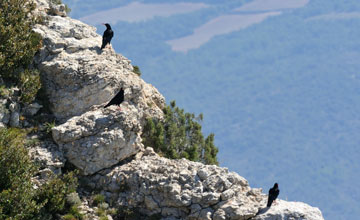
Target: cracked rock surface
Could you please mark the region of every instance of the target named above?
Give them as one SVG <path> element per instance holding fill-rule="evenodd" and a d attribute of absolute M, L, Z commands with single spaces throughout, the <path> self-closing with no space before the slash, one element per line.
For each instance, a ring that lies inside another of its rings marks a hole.
<path fill-rule="evenodd" d="M 43 47 L 35 58 L 35 62 L 41 72 L 45 88 L 51 104 L 51 110 L 58 119 L 64 121 L 74 116 L 78 116 L 89 110 L 92 106 L 107 103 L 122 88 L 126 89 L 125 100 L 140 110 L 144 112 L 144 117 L 161 117 L 163 108 L 165 103 L 164 97 L 151 85 L 146 83 L 137 75 L 133 71 L 133 67 L 130 60 L 117 53 L 111 48 L 99 49 L 103 38 L 96 33 L 96 28 L 65 16 L 52 16 L 60 13 L 52 13 L 57 10 L 61 10 L 61 7 L 56 7 L 44 0 L 36 0 L 38 7 L 38 11 L 44 18 L 43 24 L 36 25 L 34 31 L 40 34 L 43 38 Z"/>
<path fill-rule="evenodd" d="M 164 217 L 171 216 L 180 219 L 247 219 L 255 216 L 263 199 L 260 189 L 251 189 L 246 179 L 233 172 L 229 172 L 226 168 L 189 161 L 185 159 L 175 160 L 166 159 L 157 155 L 151 148 L 147 148 L 144 152 L 139 153 L 134 160 L 124 165 L 118 166 L 112 169 L 102 171 L 90 178 L 95 183 L 112 202 L 120 206 L 135 207 L 140 207 L 143 211 L 149 215 L 159 213 Z"/>

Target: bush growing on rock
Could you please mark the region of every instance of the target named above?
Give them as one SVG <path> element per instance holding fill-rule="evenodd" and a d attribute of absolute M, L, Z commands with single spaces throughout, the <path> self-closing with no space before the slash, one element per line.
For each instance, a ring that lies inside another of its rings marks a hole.
<path fill-rule="evenodd" d="M 16 84 L 21 90 L 21 101 L 25 103 L 32 102 L 40 86 L 40 77 L 38 71 L 29 68 L 35 54 L 41 46 L 41 36 L 33 31 L 31 30 L 37 21 L 36 17 L 31 14 L 35 8 L 35 4 L 31 1 L 27 0 L 7 0 L 5 1 L 0 1 L 0 69 L 1 77 L 6 80 Z"/>
<path fill-rule="evenodd" d="M 206 164 L 218 164 L 217 157 L 218 150 L 214 143 L 214 134 L 210 134 L 205 140 L 202 133 L 200 124 L 203 118 L 202 114 L 196 117 L 194 114 L 184 112 L 184 109 L 177 108 L 175 101 L 171 101 L 170 106 L 168 106 L 163 109 L 164 115 L 164 120 L 160 121 L 149 118 L 145 124 L 142 139 L 143 137 L 143 145 L 151 147 L 160 154 L 168 158 L 174 159 L 185 158 L 193 161 L 197 161 Z"/>
<path fill-rule="evenodd" d="M 75 191 L 77 184 L 77 180 L 72 172 L 61 177 L 53 175 L 49 181 L 40 186 L 36 186 L 32 179 L 38 172 L 38 168 L 31 160 L 25 147 L 27 130 L 11 128 L 10 129 L 2 128 L 0 131 L 0 219 L 51 219 L 51 215 L 68 213 L 69 209 L 65 203 L 67 194 Z"/>

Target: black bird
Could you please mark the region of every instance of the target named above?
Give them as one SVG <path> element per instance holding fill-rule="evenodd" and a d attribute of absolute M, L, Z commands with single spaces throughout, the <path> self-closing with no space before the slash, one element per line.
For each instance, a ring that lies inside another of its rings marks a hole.
<path fill-rule="evenodd" d="M 124 91 L 122 87 L 121 90 L 115 95 L 116 96 L 112 98 L 109 103 L 104 106 L 104 108 L 106 108 L 111 105 L 120 105 L 124 100 Z"/>
<path fill-rule="evenodd" d="M 278 183 L 275 183 L 273 187 L 271 189 L 270 187 L 268 198 L 267 207 L 271 207 L 272 202 L 278 197 L 280 191 L 278 187 Z"/>
<path fill-rule="evenodd" d="M 111 38 L 112 40 L 114 34 L 112 30 L 110 25 L 107 23 L 105 24 L 103 25 L 105 25 L 107 29 L 104 31 L 103 35 L 103 39 L 101 49 L 106 48 L 104 47 L 108 44 L 110 44 Z"/>

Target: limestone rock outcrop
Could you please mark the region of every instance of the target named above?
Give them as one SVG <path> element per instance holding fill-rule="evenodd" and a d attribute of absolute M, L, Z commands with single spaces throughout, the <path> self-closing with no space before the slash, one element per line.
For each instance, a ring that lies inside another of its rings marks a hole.
<path fill-rule="evenodd" d="M 111 48 L 100 49 L 102 40 L 101 36 L 96 33 L 96 28 L 70 18 L 61 16 L 51 16 L 59 14 L 55 10 L 61 10 L 44 0 L 36 0 L 39 12 L 44 18 L 44 24 L 39 24 L 33 29 L 43 37 L 43 47 L 36 57 L 35 62 L 40 70 L 46 91 L 49 97 L 51 105 L 51 109 L 57 118 L 64 121 L 74 116 L 78 116 L 88 111 L 90 107 L 108 102 L 122 88 L 127 89 L 125 96 L 125 100 L 143 111 L 145 116 L 161 117 L 163 107 L 165 102 L 163 96 L 151 85 L 146 83 L 137 75 L 133 72 L 133 68 L 130 61 L 122 55 L 118 54 Z"/>
<path fill-rule="evenodd" d="M 161 213 L 164 217 L 174 217 L 178 219 L 248 219 L 255 216 L 263 198 L 260 189 L 251 189 L 246 179 L 233 172 L 229 172 L 227 168 L 223 168 L 213 165 L 205 165 L 201 163 L 189 161 L 185 159 L 175 160 L 166 159 L 157 155 L 151 148 L 147 148 L 146 151 L 139 153 L 134 160 L 126 164 L 102 171 L 92 177 L 92 183 L 94 188 L 103 192 L 111 202 L 119 206 L 136 207 L 141 208 L 143 212 L 149 215 Z"/>
<path fill-rule="evenodd" d="M 66 159 L 78 168 L 86 175 L 92 174 L 102 169 L 110 167 L 128 157 L 135 154 L 142 148 L 141 139 L 141 127 L 148 117 L 162 118 L 163 114 L 162 109 L 165 104 L 164 97 L 151 85 L 144 82 L 139 76 L 134 73 L 130 60 L 117 53 L 111 48 L 100 49 L 102 38 L 96 32 L 95 28 L 68 17 L 63 12 L 63 7 L 57 6 L 45 0 L 35 0 L 38 4 L 37 13 L 44 17 L 44 23 L 36 25 L 34 31 L 40 34 L 43 38 L 43 46 L 35 58 L 35 63 L 40 70 L 44 86 L 50 102 L 52 112 L 61 124 L 52 130 L 54 140 L 64 152 Z M 103 106 L 115 96 L 122 87 L 125 91 L 125 101 L 121 106 L 121 110 L 114 106 L 103 110 Z"/>
<path fill-rule="evenodd" d="M 316 220 L 320 220 L 324 219 L 321 212 L 318 208 L 312 207 L 304 203 L 300 202 L 290 202 L 282 200 L 276 200 L 276 204 L 271 206 L 271 208 L 261 208 L 257 216 L 252 219 L 255 220 L 270 220 L 287 219 L 291 219 Z"/>
<path fill-rule="evenodd" d="M 141 112 L 133 106 L 126 103 L 123 103 L 120 110 L 118 106 L 111 106 L 106 109 L 102 108 L 92 111 L 87 112 L 80 116 L 76 116 L 70 119 L 65 123 L 53 128 L 52 130 L 53 138 L 60 148 L 64 150 L 66 158 L 86 175 L 93 174 L 98 171 L 112 166 L 124 159 L 137 153 L 142 148 L 141 137 L 141 127 L 139 118 L 142 116 Z"/>

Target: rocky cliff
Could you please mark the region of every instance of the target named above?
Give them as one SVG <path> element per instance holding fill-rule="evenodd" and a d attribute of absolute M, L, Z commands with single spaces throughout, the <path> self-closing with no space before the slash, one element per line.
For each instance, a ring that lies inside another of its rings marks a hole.
<path fill-rule="evenodd" d="M 259 189 L 251 188 L 247 180 L 235 173 L 221 167 L 183 160 L 172 160 L 161 157 L 150 148 L 141 143 L 142 128 L 147 117 L 154 117 L 159 119 L 163 117 L 162 109 L 165 104 L 164 97 L 151 85 L 145 82 L 134 73 L 130 60 L 117 53 L 110 47 L 100 51 L 101 37 L 95 32 L 95 28 L 66 16 L 64 5 L 54 4 L 47 0 L 37 0 L 37 13 L 43 17 L 43 23 L 36 26 L 34 30 L 43 37 L 43 46 L 35 59 L 35 63 L 40 70 L 44 86 L 50 102 L 50 108 L 59 123 L 52 130 L 53 143 L 45 143 L 30 151 L 34 158 L 42 162 L 45 172 L 60 172 L 66 161 L 80 169 L 83 195 L 96 190 L 104 195 L 108 204 L 112 207 L 120 207 L 137 208 L 145 216 L 157 215 L 161 219 L 296 219 L 323 220 L 320 210 L 300 202 L 289 202 L 281 200 L 269 209 L 265 209 L 267 196 Z M 125 101 L 119 106 L 103 107 L 121 88 L 125 88 Z M 91 208 L 83 209 L 89 219 L 97 219 Z M 84 196 L 84 205 L 88 204 Z"/>

